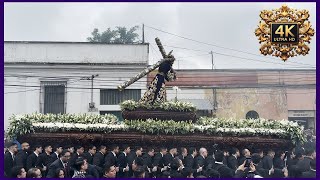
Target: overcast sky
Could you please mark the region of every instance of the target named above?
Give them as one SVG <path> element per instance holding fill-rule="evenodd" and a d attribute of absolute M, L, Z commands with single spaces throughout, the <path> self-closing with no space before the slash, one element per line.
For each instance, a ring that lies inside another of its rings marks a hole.
<path fill-rule="evenodd" d="M 261 10 L 269 10 L 281 7 L 282 3 L 5 3 L 4 32 L 4 41 L 85 41 L 95 27 L 102 31 L 110 27 L 122 26 L 131 27 L 138 24 L 141 27 L 142 23 L 150 27 L 145 27 L 145 41 L 150 43 L 150 62 L 151 64 L 159 60 L 160 54 L 154 41 L 154 37 L 159 37 L 164 45 L 175 46 L 173 47 L 165 47 L 166 51 L 174 50 L 173 53 L 179 61 L 175 63 L 175 68 L 185 69 L 198 68 L 207 69 L 211 68 L 211 59 L 210 50 L 219 54 L 213 54 L 214 64 L 217 69 L 242 68 L 303 68 L 315 67 L 316 61 L 316 34 L 312 38 L 310 46 L 310 51 L 308 55 L 291 58 L 286 62 L 281 61 L 280 58 L 260 55 L 259 49 L 260 45 L 254 33 L 260 19 L 259 15 Z M 312 27 L 316 30 L 316 3 L 286 3 L 289 7 L 309 10 Z M 215 46 L 203 44 L 181 38 L 149 28 L 152 27 L 171 33 L 199 41 L 215 45 Z M 141 39 L 141 28 L 138 30 Z M 244 51 L 249 53 L 241 53 L 238 51 Z M 241 58 L 231 57 L 236 56 Z"/>

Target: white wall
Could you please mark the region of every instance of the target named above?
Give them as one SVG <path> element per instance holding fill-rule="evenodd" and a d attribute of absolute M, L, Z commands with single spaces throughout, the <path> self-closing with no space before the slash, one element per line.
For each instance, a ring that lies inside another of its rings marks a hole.
<path fill-rule="evenodd" d="M 94 88 L 111 89 L 116 89 L 118 85 L 135 75 L 146 67 L 148 62 L 148 45 L 109 45 L 93 44 L 91 47 L 88 43 L 83 44 L 71 43 L 46 43 L 42 44 L 36 43 L 5 43 L 5 47 L 4 82 L 5 86 L 4 91 L 4 129 L 7 129 L 9 123 L 8 118 L 14 114 L 22 114 L 40 112 L 40 87 L 41 81 L 67 81 L 67 89 L 66 96 L 67 100 L 66 109 L 66 113 L 88 113 L 89 104 L 91 101 L 91 80 L 80 80 L 81 77 L 99 74 L 94 80 Z M 119 105 L 104 105 L 100 106 L 100 89 L 94 89 L 93 94 L 93 99 L 99 111 L 114 110 L 120 110 Z M 128 87 L 131 89 L 141 89 L 143 94 L 146 89 L 146 77 Z M 86 59 L 96 63 L 106 63 L 101 65 L 75 64 L 83 62 Z M 45 60 L 53 64 L 29 63 L 26 62 L 34 61 L 39 62 Z M 71 64 L 56 64 L 53 62 L 67 62 Z M 11 62 L 21 62 L 25 63 L 13 63 Z M 19 85 L 17 86 L 9 86 L 11 85 Z"/>
<path fill-rule="evenodd" d="M 4 52 L 5 62 L 35 62 L 58 63 L 126 63 L 146 63 L 148 60 L 148 44 L 129 45 L 125 44 L 107 44 L 82 42 L 78 43 L 54 42 L 4 42 Z"/>

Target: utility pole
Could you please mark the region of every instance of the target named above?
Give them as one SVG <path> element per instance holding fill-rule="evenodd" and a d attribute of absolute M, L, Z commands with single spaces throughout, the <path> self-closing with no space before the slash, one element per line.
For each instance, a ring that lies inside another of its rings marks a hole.
<path fill-rule="evenodd" d="M 95 103 L 93 101 L 93 80 L 94 78 L 99 76 L 99 74 L 95 74 L 97 75 L 92 75 L 87 77 L 83 77 L 79 80 L 91 80 L 91 102 L 89 104 L 89 109 L 91 109 L 91 110 L 95 108 Z"/>
<path fill-rule="evenodd" d="M 213 56 L 213 51 L 210 51 L 209 55 L 210 54 L 211 54 L 211 58 L 212 68 L 213 71 L 214 67 Z"/>
<path fill-rule="evenodd" d="M 145 43 L 144 36 L 144 24 L 142 24 L 142 43 L 144 44 Z"/>

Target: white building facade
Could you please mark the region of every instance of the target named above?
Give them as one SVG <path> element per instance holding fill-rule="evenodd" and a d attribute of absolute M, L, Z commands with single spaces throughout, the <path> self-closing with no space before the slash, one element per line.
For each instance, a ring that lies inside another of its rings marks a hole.
<path fill-rule="evenodd" d="M 146 77 L 141 79 L 121 92 L 117 90 L 117 86 L 138 73 L 142 70 L 147 67 L 149 55 L 149 44 L 109 44 L 82 42 L 9 42 L 4 42 L 4 129 L 7 129 L 9 123 L 8 118 L 14 114 L 24 114 L 37 112 L 46 113 L 95 113 L 97 114 L 112 113 L 121 118 L 121 115 L 119 103 L 126 99 L 133 99 L 138 100 L 142 96 L 146 89 L 147 83 Z M 95 102 L 95 108 L 88 108 L 91 102 Z M 92 84 L 91 76 L 94 76 L 93 81 L 93 88 L 91 88 Z"/>

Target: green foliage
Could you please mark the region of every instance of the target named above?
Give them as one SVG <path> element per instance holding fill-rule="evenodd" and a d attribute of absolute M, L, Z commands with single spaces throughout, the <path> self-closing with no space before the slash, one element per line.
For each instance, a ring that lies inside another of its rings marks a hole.
<path fill-rule="evenodd" d="M 112 114 L 99 115 L 91 114 L 48 114 L 34 113 L 32 114 L 27 114 L 21 117 L 28 119 L 32 122 L 43 123 L 53 123 L 51 122 L 58 123 L 72 123 L 91 124 L 99 123 L 108 124 L 114 124 L 118 123 L 118 120 L 116 116 Z"/>
<path fill-rule="evenodd" d="M 14 115 L 9 118 L 10 123 L 9 128 L 7 134 L 8 137 L 13 139 L 20 135 L 27 134 L 33 132 L 34 132 L 34 130 L 32 124 L 32 123 L 29 118 L 22 116 L 16 115 Z"/>
<path fill-rule="evenodd" d="M 121 110 L 129 110 L 131 111 L 136 109 L 139 108 L 151 110 L 155 110 L 174 111 L 195 112 L 196 111 L 196 107 L 191 103 L 187 102 L 183 102 L 177 101 L 178 102 L 170 101 L 158 104 L 151 105 L 138 102 L 132 100 L 128 100 L 126 101 L 125 101 L 120 104 Z"/>
<path fill-rule="evenodd" d="M 283 120 L 249 119 L 222 119 L 203 117 L 198 120 L 197 123 L 187 122 L 182 121 L 178 122 L 171 120 L 167 121 L 155 120 L 151 119 L 145 120 L 126 120 L 123 122 L 119 122 L 116 116 L 110 114 L 104 115 L 94 115 L 82 114 L 78 115 L 72 114 L 27 114 L 25 115 L 13 115 L 10 119 L 10 125 L 8 131 L 8 135 L 10 138 L 14 138 L 20 135 L 31 133 L 38 131 L 56 132 L 73 131 L 95 132 L 108 133 L 118 131 L 135 131 L 150 134 L 181 134 L 204 133 L 209 135 L 222 136 L 274 136 L 280 138 L 291 139 L 293 143 L 307 141 L 303 131 L 303 127 L 294 122 Z M 135 101 L 125 101 L 127 102 L 121 105 L 133 109 L 139 107 Z M 164 106 L 170 107 L 172 104 Z"/>
<path fill-rule="evenodd" d="M 10 122 L 8 129 L 8 133 L 7 134 L 9 138 L 15 138 L 16 136 L 30 133 L 34 132 L 37 127 L 33 126 L 35 122 L 36 123 L 65 123 L 94 124 L 98 124 L 96 123 L 105 124 L 118 124 L 119 122 L 116 116 L 115 116 L 111 114 L 100 115 L 82 114 L 78 115 L 74 114 L 48 114 L 32 113 L 34 114 L 18 115 L 14 115 L 9 118 L 9 122 Z"/>
<path fill-rule="evenodd" d="M 118 26 L 117 25 L 116 30 L 112 30 L 109 28 L 105 31 L 101 33 L 98 32 L 100 31 L 96 28 L 94 29 L 92 33 L 91 32 L 92 37 L 88 37 L 87 40 L 90 42 L 94 42 L 113 43 L 123 44 L 130 43 L 135 43 L 137 38 L 139 37 L 139 34 L 135 32 L 139 27 L 140 26 L 137 26 L 131 27 L 128 31 L 126 27 L 122 27 Z"/>
<path fill-rule="evenodd" d="M 125 123 L 129 128 L 129 129 L 145 133 L 154 134 L 185 134 L 194 132 L 194 128 L 195 128 L 191 121 L 189 122 L 185 122 L 179 121 L 181 122 L 176 122 L 172 120 L 168 121 L 164 121 L 149 119 L 147 120 L 132 120 L 130 121 L 126 120 Z"/>
<path fill-rule="evenodd" d="M 216 128 L 234 129 L 232 133 L 237 135 L 238 134 L 245 134 L 268 135 L 275 135 L 281 137 L 289 137 L 294 143 L 298 141 L 303 142 L 307 141 L 305 135 L 303 131 L 303 127 L 294 122 L 286 120 L 268 120 L 260 118 L 261 119 L 222 119 L 205 117 L 201 117 L 197 122 L 198 125 L 203 126 L 211 126 Z M 241 132 L 239 129 L 246 129 Z"/>

